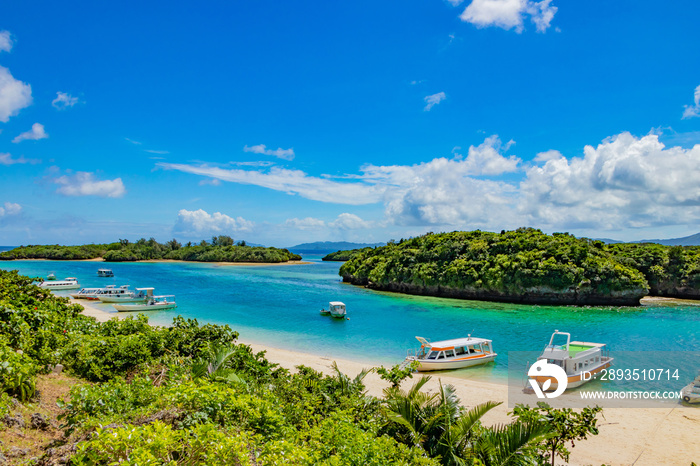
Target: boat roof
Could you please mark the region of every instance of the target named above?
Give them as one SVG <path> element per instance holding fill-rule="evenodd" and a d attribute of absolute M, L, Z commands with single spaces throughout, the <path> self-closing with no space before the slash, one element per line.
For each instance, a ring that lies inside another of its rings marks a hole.
<path fill-rule="evenodd" d="M 105 268 L 102 268 L 98 269 L 98 271 L 112 271 L 111 269 Z"/>
<path fill-rule="evenodd" d="M 145 288 L 137 288 L 135 289 L 140 291 L 143 290 L 154 290 L 154 288 L 152 287 L 147 287 Z"/>
<path fill-rule="evenodd" d="M 455 347 L 471 345 L 483 343 L 489 343 L 493 340 L 473 337 L 462 337 L 464 338 L 459 338 L 447 340 L 431 342 L 426 342 L 428 343 L 428 347 L 434 350 L 438 350 L 451 349 Z"/>
<path fill-rule="evenodd" d="M 334 306 L 344 306 L 346 305 L 342 302 L 336 301 L 333 301 L 329 302 L 329 305 Z"/>

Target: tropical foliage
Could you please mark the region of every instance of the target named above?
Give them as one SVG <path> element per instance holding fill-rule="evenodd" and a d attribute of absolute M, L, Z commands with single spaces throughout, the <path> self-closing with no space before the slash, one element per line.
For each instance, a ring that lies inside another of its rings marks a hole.
<path fill-rule="evenodd" d="M 385 377 L 393 383 L 382 398 L 368 396 L 363 382 L 368 370 L 350 378 L 335 367 L 330 376 L 300 365 L 293 374 L 236 341 L 238 334 L 227 326 L 207 325 L 177 317 L 170 327 L 151 327 L 144 316 L 100 323 L 79 313 L 82 308 L 33 285 L 31 278 L 0 269 L 0 416 L 13 413 L 12 397 L 24 402 L 42 396 L 35 391 L 37 378 L 58 363 L 83 382 L 71 387 L 70 396 L 60 403 L 62 439 L 52 442 L 38 464 L 65 462 L 78 465 L 111 464 L 156 464 L 271 465 L 275 464 L 326 465 L 438 465 L 469 464 L 492 465 L 534 464 L 556 433 L 545 423 L 522 418 L 505 426 L 485 427 L 479 418 L 498 403 L 489 403 L 467 410 L 461 406 L 451 386 L 442 386 L 437 394 L 427 394 L 422 389 L 428 378 L 419 380 L 409 391 L 401 391 L 400 382 L 409 375 L 397 368 L 385 371 Z M 13 446 L 2 444 L 0 454 Z M 55 457 L 60 449 L 67 456 Z M 571 436 L 562 431 L 563 440 Z"/>
<path fill-rule="evenodd" d="M 431 234 L 390 243 L 385 246 L 360 252 L 342 266 L 339 272 L 344 280 L 378 289 L 428 295 L 505 301 L 584 304 L 636 304 L 649 288 L 643 274 L 634 268 L 620 263 L 606 249 L 603 242 L 577 238 L 566 233 L 544 234 L 540 230 L 522 228 L 515 231 L 496 233 L 478 231 Z"/>
<path fill-rule="evenodd" d="M 348 250 L 344 250 L 338 251 L 328 254 L 321 259 L 324 261 L 348 261 L 356 255 L 362 252 L 373 249 L 372 247 L 367 247 L 365 248 L 356 249 Z"/>
<path fill-rule="evenodd" d="M 27 259 L 75 260 L 102 258 L 115 262 L 162 259 L 207 262 L 244 262 L 275 263 L 300 260 L 301 256 L 292 253 L 285 249 L 247 246 L 244 241 L 234 244 L 234 240 L 228 236 L 214 236 L 211 242 L 203 241 L 196 245 L 189 243 L 183 245 L 174 239 L 162 244 L 151 238 L 147 240 L 142 238 L 133 243 L 123 239 L 116 243 L 78 246 L 38 245 L 22 246 L 0 253 L 0 260 Z"/>

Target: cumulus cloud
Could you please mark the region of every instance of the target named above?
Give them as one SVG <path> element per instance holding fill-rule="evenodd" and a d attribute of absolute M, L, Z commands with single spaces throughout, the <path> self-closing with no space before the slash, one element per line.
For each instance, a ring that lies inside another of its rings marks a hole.
<path fill-rule="evenodd" d="M 244 146 L 244 152 L 250 152 L 258 154 L 262 154 L 276 157 L 281 159 L 288 160 L 293 160 L 295 156 L 293 148 L 285 149 L 279 148 L 275 150 L 267 149 L 265 144 L 258 144 L 260 145 L 249 146 Z"/>
<path fill-rule="evenodd" d="M 683 223 L 700 220 L 700 177 L 700 144 L 688 150 L 680 147 L 666 148 L 653 133 L 639 139 L 626 132 L 605 140 L 596 147 L 586 145 L 583 157 L 576 157 L 569 160 L 563 157 L 543 157 L 544 165 L 530 167 L 526 173 L 526 178 L 520 185 L 520 198 L 519 209 L 535 224 L 571 228 L 591 228 L 612 229 L 645 227 Z"/>
<path fill-rule="evenodd" d="M 5 30 L 6 31 L 0 31 L 0 51 L 3 51 L 10 52 L 13 46 L 13 42 L 9 31 Z"/>
<path fill-rule="evenodd" d="M 496 26 L 508 30 L 513 29 L 520 34 L 524 29 L 524 21 L 527 16 L 535 25 L 538 32 L 544 32 L 548 29 L 553 18 L 557 11 L 557 7 L 551 5 L 552 0 L 543 0 L 539 2 L 528 0 L 473 0 L 459 17 L 462 21 L 471 23 L 478 27 Z"/>
<path fill-rule="evenodd" d="M 254 222 L 246 220 L 241 217 L 234 218 L 224 214 L 217 212 L 210 214 L 202 209 L 194 211 L 190 211 L 183 209 L 178 212 L 178 216 L 173 231 L 176 234 L 182 235 L 186 237 L 199 237 L 220 234 L 230 234 L 249 231 L 254 227 Z"/>
<path fill-rule="evenodd" d="M 700 116 L 700 85 L 695 88 L 694 94 L 694 105 L 685 105 L 684 107 L 685 109 L 682 116 L 682 119 L 686 119 L 695 117 Z"/>
<path fill-rule="evenodd" d="M 4 206 L 0 207 L 0 217 L 10 216 L 17 215 L 21 212 L 22 208 L 19 204 L 10 202 L 4 202 Z"/>
<path fill-rule="evenodd" d="M 121 178 L 117 178 L 113 180 L 98 180 L 93 173 L 85 172 L 78 172 L 70 176 L 66 175 L 59 177 L 53 179 L 53 182 L 61 186 L 55 192 L 68 196 L 92 196 L 116 198 L 122 197 L 127 192 Z"/>
<path fill-rule="evenodd" d="M 25 132 L 15 137 L 12 141 L 14 143 L 18 143 L 25 140 L 38 140 L 48 138 L 49 136 L 45 131 L 44 127 L 41 123 L 36 123 L 32 125 L 31 130 Z"/>
<path fill-rule="evenodd" d="M 71 96 L 70 94 L 61 92 L 57 92 L 57 96 L 52 102 L 53 107 L 59 110 L 63 110 L 67 108 L 72 107 L 79 102 L 79 98 Z"/>
<path fill-rule="evenodd" d="M 31 86 L 19 80 L 15 79 L 7 68 L 0 66 L 0 122 L 9 122 L 9 118 L 18 114 L 20 110 L 32 104 Z"/>
<path fill-rule="evenodd" d="M 25 164 L 36 164 L 42 161 L 35 159 L 27 159 L 23 156 L 16 158 L 12 158 L 11 154 L 7 153 L 0 153 L 0 165 L 4 165 Z"/>
<path fill-rule="evenodd" d="M 325 227 L 327 225 L 323 220 L 311 217 L 307 217 L 302 219 L 296 218 L 287 219 L 283 225 L 286 227 L 302 230 L 317 230 Z"/>
<path fill-rule="evenodd" d="M 372 227 L 372 223 L 365 221 L 357 215 L 349 213 L 341 213 L 334 221 L 329 223 L 329 227 L 345 230 L 367 229 Z"/>
<path fill-rule="evenodd" d="M 443 91 L 435 94 L 424 97 L 426 104 L 423 111 L 430 111 L 433 107 L 441 102 L 446 99 L 446 95 Z"/>

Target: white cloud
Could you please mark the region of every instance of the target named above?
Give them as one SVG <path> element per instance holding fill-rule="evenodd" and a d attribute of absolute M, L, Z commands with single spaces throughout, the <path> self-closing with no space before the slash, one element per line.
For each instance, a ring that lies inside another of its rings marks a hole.
<path fill-rule="evenodd" d="M 3 51 L 10 52 L 13 46 L 13 42 L 9 31 L 5 30 L 6 31 L 0 31 L 0 51 Z"/>
<path fill-rule="evenodd" d="M 538 153 L 534 159 L 535 162 L 546 162 L 552 160 L 557 160 L 563 158 L 563 155 L 559 151 L 555 150 L 550 150 L 544 152 Z"/>
<path fill-rule="evenodd" d="M 367 229 L 372 227 L 372 222 L 365 221 L 358 216 L 354 214 L 348 213 L 341 213 L 334 221 L 329 223 L 329 227 L 345 230 Z"/>
<path fill-rule="evenodd" d="M 70 94 L 61 92 L 57 92 L 57 96 L 52 102 L 52 106 L 58 110 L 62 110 L 71 107 L 75 105 L 79 102 L 79 98 L 71 96 Z"/>
<path fill-rule="evenodd" d="M 9 118 L 18 114 L 20 110 L 32 104 L 31 86 L 14 78 L 8 69 L 0 66 L 0 122 L 9 122 Z"/>
<path fill-rule="evenodd" d="M 424 107 L 424 111 L 430 111 L 432 107 L 438 104 L 447 98 L 445 92 L 440 92 L 435 94 L 424 97 L 424 101 L 426 102 L 426 106 Z"/>
<path fill-rule="evenodd" d="M 317 230 L 325 227 L 327 225 L 323 220 L 311 217 L 307 217 L 302 219 L 296 218 L 287 219 L 283 225 L 286 227 L 302 230 Z"/>
<path fill-rule="evenodd" d="M 5 202 L 3 207 L 0 207 L 0 217 L 15 215 L 19 214 L 21 212 L 22 208 L 18 203 Z"/>
<path fill-rule="evenodd" d="M 138 141 L 133 140 L 129 138 L 123 138 L 127 141 L 135 145 L 142 145 L 142 143 Z"/>
<path fill-rule="evenodd" d="M 694 105 L 685 105 L 684 107 L 685 109 L 681 119 L 686 119 L 695 117 L 700 116 L 700 85 L 695 88 L 694 94 Z"/>
<path fill-rule="evenodd" d="M 144 151 L 150 153 L 162 155 L 169 154 L 169 151 L 163 150 L 149 150 L 145 149 Z"/>
<path fill-rule="evenodd" d="M 49 136 L 45 131 L 44 127 L 41 123 L 36 123 L 32 125 L 32 129 L 21 134 L 15 137 L 12 141 L 14 143 L 18 143 L 25 140 L 38 140 L 48 138 Z"/>
<path fill-rule="evenodd" d="M 203 186 L 206 185 L 219 186 L 221 185 L 221 181 L 218 179 L 213 178 L 211 179 L 204 179 L 199 182 L 199 185 Z"/>
<path fill-rule="evenodd" d="M 279 148 L 275 150 L 267 149 L 265 144 L 260 144 L 253 146 L 244 146 L 244 152 L 250 152 L 258 154 L 261 154 L 278 157 L 278 158 L 286 160 L 293 160 L 295 156 L 293 148 L 285 149 Z"/>
<path fill-rule="evenodd" d="M 447 0 L 451 5 L 455 7 L 458 6 L 463 3 L 464 0 Z"/>
<path fill-rule="evenodd" d="M 66 175 L 53 179 L 54 183 L 61 185 L 56 192 L 67 196 L 92 196 L 116 198 L 122 197 L 127 192 L 121 178 L 117 178 L 113 180 L 98 180 L 93 173 L 85 172 L 78 172 L 74 175 L 70 176 Z"/>
<path fill-rule="evenodd" d="M 246 220 L 241 217 L 233 218 L 227 215 L 217 212 L 211 214 L 201 209 L 194 211 L 190 211 L 183 209 L 178 212 L 178 217 L 172 232 L 188 237 L 199 237 L 220 234 L 229 234 L 249 231 L 255 226 L 254 222 Z"/>
<path fill-rule="evenodd" d="M 524 20 L 527 15 L 535 25 L 538 32 L 545 32 L 557 11 L 557 7 L 551 6 L 551 0 L 536 2 L 529 0 L 473 0 L 467 7 L 460 16 L 461 20 L 473 24 L 478 27 L 496 26 L 508 30 L 513 29 L 520 34 L 524 29 Z"/>
<path fill-rule="evenodd" d="M 330 180 L 310 176 L 299 170 L 293 170 L 276 167 L 272 167 L 267 171 L 236 169 L 225 169 L 204 164 L 198 165 L 176 164 L 160 162 L 155 165 L 165 169 L 175 170 L 221 180 L 243 184 L 255 185 L 292 194 L 297 194 L 308 199 L 332 203 L 358 205 L 374 203 L 381 201 L 384 190 L 382 187 L 370 186 L 360 183 L 342 183 Z"/>
<path fill-rule="evenodd" d="M 576 157 L 569 160 L 562 157 L 541 158 L 545 165 L 529 167 L 520 188 L 520 211 L 528 217 L 531 224 L 570 228 L 619 229 L 690 223 L 700 221 L 700 177 L 700 144 L 688 150 L 680 147 L 666 148 L 653 133 L 639 139 L 626 132 L 605 140 L 596 147 L 585 146 L 583 158 Z"/>
<path fill-rule="evenodd" d="M 36 164 L 42 161 L 35 159 L 27 159 L 23 156 L 13 159 L 10 153 L 0 153 L 0 165 L 4 165 L 25 164 Z"/>

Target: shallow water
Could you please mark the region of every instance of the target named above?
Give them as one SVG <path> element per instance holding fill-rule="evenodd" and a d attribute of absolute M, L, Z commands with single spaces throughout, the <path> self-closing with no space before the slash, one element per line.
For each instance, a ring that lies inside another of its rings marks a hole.
<path fill-rule="evenodd" d="M 176 314 L 206 322 L 229 325 L 240 333 L 242 339 L 285 349 L 387 365 L 395 364 L 404 359 L 407 349 L 417 347 L 416 334 L 434 341 L 471 335 L 491 339 L 499 355 L 494 364 L 449 374 L 469 378 L 501 380 L 507 377 L 508 351 L 541 351 L 555 329 L 571 333 L 571 339 L 607 343 L 612 351 L 700 351 L 700 307 L 691 304 L 670 306 L 611 307 L 533 306 L 412 296 L 378 292 L 342 283 L 337 273 L 340 263 L 320 261 L 320 257 L 309 257 L 312 263 L 307 265 L 259 266 L 222 266 L 200 263 L 106 263 L 79 261 L 0 261 L 0 268 L 17 270 L 24 275 L 44 277 L 52 271 L 59 279 L 75 275 L 84 287 L 127 284 L 133 287 L 156 287 L 155 294 L 175 294 L 178 305 L 177 311 L 149 312 L 151 323 L 168 325 Z M 346 302 L 349 320 L 344 321 L 318 315 L 319 309 L 336 300 Z M 100 266 L 114 269 L 115 278 L 98 278 L 95 273 Z M 69 292 L 56 292 L 65 296 Z"/>

